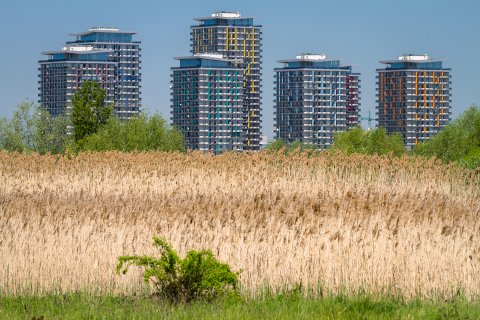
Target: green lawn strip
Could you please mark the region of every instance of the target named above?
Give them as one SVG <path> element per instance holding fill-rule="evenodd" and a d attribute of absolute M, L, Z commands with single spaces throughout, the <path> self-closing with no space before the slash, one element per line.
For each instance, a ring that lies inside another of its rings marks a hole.
<path fill-rule="evenodd" d="M 167 304 L 155 298 L 145 296 L 129 297 L 102 296 L 98 297 L 86 294 L 70 294 L 66 295 L 52 295 L 40 297 L 0 297 L 0 319 L 42 319 L 46 320 L 55 319 L 210 319 L 357 319 L 433 319 L 441 320 L 446 319 L 480 319 L 480 302 L 468 302 L 463 299 L 447 302 L 436 302 L 415 300 L 411 302 L 404 303 L 398 300 L 385 298 L 380 300 L 375 300 L 367 296 L 363 297 L 328 297 L 319 299 L 279 295 L 254 299 L 230 298 L 209 303 L 198 302 L 185 305 L 173 305 Z"/>

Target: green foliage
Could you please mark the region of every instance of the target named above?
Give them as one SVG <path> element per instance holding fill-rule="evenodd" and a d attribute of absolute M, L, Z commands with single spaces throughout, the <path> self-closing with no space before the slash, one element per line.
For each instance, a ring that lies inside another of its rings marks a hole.
<path fill-rule="evenodd" d="M 112 107 L 106 105 L 104 101 L 106 95 L 105 91 L 98 82 L 92 81 L 85 81 L 72 99 L 72 113 L 71 117 L 73 126 L 74 127 L 73 134 L 74 138 L 77 143 L 86 137 L 95 133 L 96 133 L 100 126 L 105 125 L 111 116 L 113 111 Z"/>
<path fill-rule="evenodd" d="M 286 146 L 282 139 L 277 139 L 273 141 L 266 145 L 265 150 L 269 152 L 277 152 L 285 148 Z"/>
<path fill-rule="evenodd" d="M 156 150 L 161 151 L 181 151 L 185 150 L 183 136 L 177 129 L 168 127 L 166 121 L 158 115 L 150 116 L 143 114 L 122 122 L 117 117 L 112 117 L 106 124 L 99 128 L 98 132 L 87 137 L 79 144 L 80 150 L 97 151 L 110 151 L 115 150 L 127 152 Z"/>
<path fill-rule="evenodd" d="M 194 300 L 205 300 L 210 301 L 218 297 L 237 292 L 238 278 L 238 273 L 232 272 L 227 264 L 219 262 L 210 251 L 205 250 L 199 251 L 192 250 L 188 252 L 185 258 L 181 259 L 173 249 L 170 244 L 163 239 L 154 236 L 154 246 L 159 249 L 160 256 L 159 258 L 148 256 L 121 256 L 117 265 L 117 273 L 126 273 L 131 265 L 144 268 L 144 281 L 148 284 L 151 282 L 154 286 L 158 295 L 172 302 L 190 302 Z"/>
<path fill-rule="evenodd" d="M 149 116 L 144 114 L 122 122 L 115 117 L 97 122 L 95 131 L 79 141 L 75 141 L 70 133 L 73 119 L 66 115 L 59 115 L 53 118 L 48 111 L 30 102 L 26 102 L 19 105 L 11 120 L 0 117 L 0 150 L 23 152 L 30 152 L 60 154 L 70 151 L 106 151 L 115 150 L 127 152 L 156 150 L 161 151 L 185 151 L 183 135 L 177 129 L 169 127 L 164 119 L 158 115 Z M 86 122 L 81 124 L 87 126 Z"/>
<path fill-rule="evenodd" d="M 356 153 L 376 155 L 383 155 L 392 153 L 397 156 L 400 156 L 405 153 L 405 149 L 402 138 L 400 134 L 387 134 L 385 128 L 377 128 L 372 130 L 366 131 L 359 126 L 348 131 L 335 134 L 334 143 L 331 150 L 338 150 L 349 154 Z"/>
<path fill-rule="evenodd" d="M 480 147 L 473 147 L 466 156 L 459 160 L 458 163 L 463 166 L 471 169 L 475 169 L 480 168 Z"/>
<path fill-rule="evenodd" d="M 467 167 L 474 169 L 480 167 L 480 109 L 473 105 L 458 118 L 444 128 L 444 129 L 429 140 L 416 146 L 414 150 L 414 154 L 429 157 L 436 157 L 447 163 L 452 162 L 456 162 Z"/>
<path fill-rule="evenodd" d="M 288 154 L 294 152 L 307 152 L 311 154 L 318 151 L 318 148 L 314 145 L 303 143 L 299 141 L 295 141 L 289 144 L 284 142 L 282 139 L 278 139 L 266 145 L 265 150 L 270 153 L 285 152 L 283 153 Z"/>
<path fill-rule="evenodd" d="M 18 122 L 13 119 L 10 121 L 4 118 L 0 118 L 0 150 L 23 152 L 26 148 L 26 145 L 23 140 L 22 130 L 17 125 Z"/>
<path fill-rule="evenodd" d="M 26 102 L 19 105 L 11 120 L 4 119 L 0 119 L 0 150 L 23 152 L 37 152 L 42 154 L 50 152 L 54 154 L 63 153 L 70 139 L 68 132 L 69 121 L 68 117 L 61 115 L 55 117 L 51 117 L 48 111 L 29 102 Z"/>

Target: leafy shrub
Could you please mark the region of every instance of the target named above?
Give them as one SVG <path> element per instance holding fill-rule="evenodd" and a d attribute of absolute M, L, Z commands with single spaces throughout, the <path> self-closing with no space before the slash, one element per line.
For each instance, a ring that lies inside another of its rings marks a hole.
<path fill-rule="evenodd" d="M 112 151 L 114 150 L 127 152 L 156 150 L 161 151 L 181 151 L 185 150 L 183 136 L 177 129 L 168 127 L 165 120 L 158 115 L 149 116 L 144 113 L 138 116 L 122 122 L 116 117 L 112 117 L 106 124 L 99 128 L 98 132 L 87 137 L 79 144 L 80 150 L 97 151 Z"/>
<path fill-rule="evenodd" d="M 131 265 L 145 268 L 144 279 L 146 284 L 152 283 L 158 295 L 172 302 L 189 302 L 195 300 L 206 300 L 210 301 L 220 296 L 237 292 L 238 278 L 238 273 L 232 272 L 229 266 L 218 261 L 211 252 L 206 250 L 198 251 L 193 250 L 189 251 L 184 259 L 181 259 L 166 240 L 154 236 L 154 246 L 158 248 L 161 256 L 158 258 L 150 256 L 121 256 L 117 265 L 117 274 L 126 273 Z"/>
<path fill-rule="evenodd" d="M 400 134 L 393 134 L 389 135 L 384 128 L 377 128 L 372 130 L 366 131 L 359 127 L 357 127 L 350 130 L 336 134 L 334 139 L 334 143 L 331 150 L 338 150 L 350 154 L 355 153 L 377 155 L 383 155 L 391 153 L 397 156 L 400 156 L 405 153 L 405 149 L 402 138 Z"/>

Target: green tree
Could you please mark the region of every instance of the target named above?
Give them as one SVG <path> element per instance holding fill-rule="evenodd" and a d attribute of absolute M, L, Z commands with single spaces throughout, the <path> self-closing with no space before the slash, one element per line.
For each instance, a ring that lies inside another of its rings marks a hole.
<path fill-rule="evenodd" d="M 71 136 L 69 133 L 69 128 L 71 125 L 69 117 L 66 115 L 59 115 L 52 117 L 48 111 L 43 108 L 37 108 L 35 110 L 35 114 L 33 121 L 34 128 L 32 138 L 32 146 L 34 151 L 41 154 L 48 153 L 57 154 L 64 153 L 68 144 L 71 142 Z"/>
<path fill-rule="evenodd" d="M 356 153 L 378 155 L 383 155 L 391 153 L 397 156 L 399 156 L 405 153 L 405 149 L 402 138 L 400 134 L 387 134 L 385 128 L 377 128 L 372 130 L 366 131 L 359 127 L 357 127 L 345 132 L 337 133 L 334 138 L 334 143 L 331 150 L 338 150 L 349 154 Z"/>
<path fill-rule="evenodd" d="M 118 118 L 113 117 L 95 133 L 85 138 L 80 146 L 81 150 L 98 151 L 106 151 L 115 150 L 127 152 L 156 150 L 161 151 L 185 151 L 183 135 L 176 129 L 168 126 L 165 120 L 159 115 L 148 116 L 147 114 L 142 114 L 125 121 L 121 122 Z"/>
<path fill-rule="evenodd" d="M 13 151 L 22 152 L 28 148 L 24 143 L 22 136 L 22 132 L 18 130 L 18 127 L 14 125 L 14 120 L 10 121 L 4 118 L 0 118 L 0 150 Z"/>
<path fill-rule="evenodd" d="M 74 138 L 77 143 L 88 136 L 96 133 L 101 126 L 107 123 L 108 119 L 111 117 L 113 110 L 111 106 L 107 106 L 104 101 L 106 96 L 105 90 L 101 87 L 99 83 L 94 81 L 85 81 L 72 99 L 72 116 L 73 134 Z"/>
<path fill-rule="evenodd" d="M 477 106 L 472 106 L 459 117 L 444 128 L 444 129 L 429 140 L 416 146 L 414 150 L 414 154 L 429 157 L 436 157 L 447 163 L 452 162 L 456 162 L 471 168 L 475 168 L 479 167 L 480 161 L 480 110 Z"/>
<path fill-rule="evenodd" d="M 63 153 L 69 141 L 68 129 L 69 121 L 68 117 L 64 116 L 51 117 L 47 110 L 40 107 L 36 106 L 31 102 L 24 102 L 18 106 L 17 110 L 15 111 L 11 120 L 4 119 L 0 119 L 0 149 L 10 151 L 25 152 L 32 151 L 40 153 Z"/>

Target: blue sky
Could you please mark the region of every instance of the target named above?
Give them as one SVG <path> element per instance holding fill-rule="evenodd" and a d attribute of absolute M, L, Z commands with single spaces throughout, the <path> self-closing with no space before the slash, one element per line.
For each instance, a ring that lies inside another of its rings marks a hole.
<path fill-rule="evenodd" d="M 120 29 L 139 32 L 136 38 L 142 42 L 142 63 L 143 71 L 142 88 L 143 108 L 151 112 L 159 111 L 165 117 L 170 118 L 169 93 L 170 68 L 176 64 L 172 57 L 188 54 L 189 50 L 189 26 L 193 24 L 192 18 L 208 15 L 217 10 L 239 11 L 244 15 L 258 17 L 257 23 L 263 25 L 264 38 L 263 89 L 263 133 L 273 137 L 273 68 L 279 65 L 276 60 L 293 57 L 302 52 L 326 53 L 329 57 L 341 59 L 343 63 L 353 65 L 354 71 L 362 74 L 362 114 L 375 113 L 375 69 L 381 67 L 378 60 L 393 59 L 405 53 L 426 53 L 435 58 L 447 58 L 445 65 L 452 68 L 453 94 L 453 116 L 457 116 L 473 103 L 480 105 L 480 18 L 480 1 L 470 0 L 457 1 L 439 0 L 408 0 L 396 1 L 350 0 L 322 1 L 318 0 L 276 1 L 245 0 L 241 1 L 222 0 L 152 1 L 97 0 L 67 1 L 2 0 L 0 4 L 0 25 L 2 32 L 2 42 L 0 53 L 0 116 L 10 117 L 17 104 L 27 99 L 37 101 L 37 61 L 42 58 L 41 52 L 61 48 L 69 38 L 69 34 L 85 31 L 93 26 L 116 26 Z"/>

